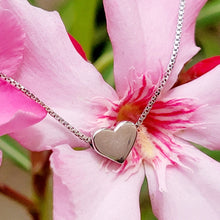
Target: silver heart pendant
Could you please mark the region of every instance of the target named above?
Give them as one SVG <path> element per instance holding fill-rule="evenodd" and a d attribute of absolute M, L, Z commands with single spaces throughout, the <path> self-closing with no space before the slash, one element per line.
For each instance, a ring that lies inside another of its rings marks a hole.
<path fill-rule="evenodd" d="M 101 129 L 95 132 L 93 136 L 93 147 L 96 151 L 98 153 L 107 158 L 119 163 L 123 163 L 127 157 L 131 150 L 135 142 L 137 134 L 137 130 L 135 124 L 131 122 L 127 121 L 122 121 L 124 122 L 121 122 L 116 126 L 114 130 L 108 129 Z"/>

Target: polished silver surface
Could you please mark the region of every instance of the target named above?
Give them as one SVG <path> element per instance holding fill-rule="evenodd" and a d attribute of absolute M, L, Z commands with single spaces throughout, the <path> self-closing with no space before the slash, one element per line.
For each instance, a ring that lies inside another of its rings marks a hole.
<path fill-rule="evenodd" d="M 123 163 L 125 159 L 126 159 L 132 148 L 135 142 L 137 134 L 137 130 L 135 124 L 131 122 L 127 121 L 122 121 L 124 122 L 121 122 L 116 126 L 114 130 L 108 129 L 101 129 L 95 132 L 94 136 L 93 137 L 93 146 L 96 151 L 103 156 L 108 158 L 119 163 Z"/>

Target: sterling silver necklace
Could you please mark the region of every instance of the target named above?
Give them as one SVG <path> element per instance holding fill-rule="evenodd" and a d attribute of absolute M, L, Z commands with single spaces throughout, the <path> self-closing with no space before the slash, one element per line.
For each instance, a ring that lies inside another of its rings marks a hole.
<path fill-rule="evenodd" d="M 126 159 L 131 150 L 134 145 L 136 138 L 137 134 L 137 130 L 144 121 L 152 108 L 153 105 L 160 94 L 168 79 L 174 67 L 179 49 L 181 38 L 183 22 L 185 5 L 185 0 L 180 0 L 179 7 L 175 38 L 172 52 L 170 60 L 166 70 L 162 79 L 158 87 L 140 116 L 138 120 L 135 124 L 129 121 L 123 121 L 117 124 L 113 131 L 112 129 L 104 128 L 97 130 L 90 138 L 72 126 L 42 101 L 36 96 L 16 81 L 0 72 L 0 78 L 6 81 L 13 86 L 19 90 L 27 96 L 43 107 L 48 113 L 51 116 L 81 140 L 87 143 L 99 154 L 109 159 L 119 163 L 123 163 Z"/>

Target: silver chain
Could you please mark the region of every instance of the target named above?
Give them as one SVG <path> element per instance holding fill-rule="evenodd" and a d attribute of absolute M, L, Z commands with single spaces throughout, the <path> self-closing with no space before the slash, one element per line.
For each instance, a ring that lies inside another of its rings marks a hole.
<path fill-rule="evenodd" d="M 183 22 L 185 4 L 185 0 L 180 0 L 178 19 L 176 30 L 174 45 L 170 61 L 169 62 L 167 69 L 160 83 L 160 84 L 152 97 L 143 111 L 135 125 L 138 127 L 141 125 L 146 118 L 152 108 L 153 104 L 155 103 L 157 98 L 160 94 L 168 79 L 174 67 L 174 66 L 179 49 L 181 38 L 181 37 Z M 27 96 L 39 104 L 56 120 L 65 127 L 72 133 L 81 140 L 87 143 L 92 143 L 92 138 L 85 135 L 78 130 L 74 127 L 72 126 L 55 112 L 36 96 L 27 89 L 24 87 L 19 83 L 13 79 L 7 76 L 0 72 L 0 78 L 4 80 L 22 92 Z"/>
<path fill-rule="evenodd" d="M 27 89 L 24 87 L 19 83 L 13 79 L 4 75 L 5 74 L 0 73 L 0 78 L 1 78 L 22 92 L 27 96 L 33 100 L 37 103 L 41 105 L 48 113 L 51 116 L 61 124 L 65 127 L 76 136 L 80 139 L 87 143 L 91 143 L 91 138 L 83 134 L 78 130 L 72 126 L 66 121 L 56 113 L 42 101 Z"/>
<path fill-rule="evenodd" d="M 146 118 L 152 108 L 154 103 L 155 103 L 157 98 L 160 94 L 168 79 L 174 67 L 175 61 L 176 63 L 176 58 L 179 50 L 181 38 L 183 22 L 185 5 L 185 0 L 180 0 L 179 10 L 178 15 L 178 19 L 176 28 L 176 32 L 174 44 L 172 54 L 166 71 L 157 89 L 154 94 L 151 98 L 147 105 L 143 111 L 135 125 L 136 125 L 137 128 L 141 125 Z"/>

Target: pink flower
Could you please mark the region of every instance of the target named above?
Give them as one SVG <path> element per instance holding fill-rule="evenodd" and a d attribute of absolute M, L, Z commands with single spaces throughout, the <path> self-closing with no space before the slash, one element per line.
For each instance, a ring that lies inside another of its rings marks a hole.
<path fill-rule="evenodd" d="M 16 89 L 7 82 L 0 78 L 0 136 L 23 129 L 36 123 L 43 119 L 46 115 L 46 111 L 40 106 Z M 22 28 L 18 23 L 17 19 L 12 13 L 7 10 L 0 9 L 0 49 L 0 72 L 6 74 L 10 76 L 17 72 L 22 62 L 23 58 L 23 54 L 25 38 L 25 34 Z M 2 158 L 2 154 L 0 150 L 0 165 Z"/>
<path fill-rule="evenodd" d="M 135 220 L 140 218 L 139 205 L 139 192 L 146 174 L 154 214 L 160 219 L 219 219 L 220 215 L 219 203 L 220 199 L 220 164 L 201 152 L 189 143 L 198 143 L 210 149 L 218 150 L 220 141 L 220 119 L 219 114 L 220 108 L 219 65 L 197 79 L 181 86 L 172 88 L 182 67 L 198 50 L 194 42 L 195 19 L 206 0 L 187 0 L 186 5 L 182 41 L 176 64 L 171 76 L 163 92 L 140 129 L 135 146 L 124 164 L 120 166 L 98 155 L 91 149 L 76 151 L 71 148 L 79 146 L 88 146 L 79 140 L 55 121 L 48 116 L 41 122 L 29 128 L 23 129 L 10 134 L 29 149 L 38 151 L 52 148 L 51 165 L 54 172 L 54 219 L 61 220 L 78 219 L 82 220 L 117 219 Z M 44 11 L 19 0 L 2 0 L 0 4 L 2 9 L 8 9 L 15 17 L 26 35 L 23 53 L 23 60 L 18 71 L 12 76 L 50 106 L 70 123 L 84 133 L 90 135 L 99 128 L 114 126 L 118 121 L 125 120 L 136 121 L 152 95 L 154 89 L 159 83 L 169 61 L 174 39 L 177 19 L 179 1 L 151 1 L 103 0 L 107 17 L 108 31 L 114 48 L 114 67 L 116 91 L 106 84 L 95 68 L 81 57 L 72 46 L 64 27 L 57 13 Z"/>

